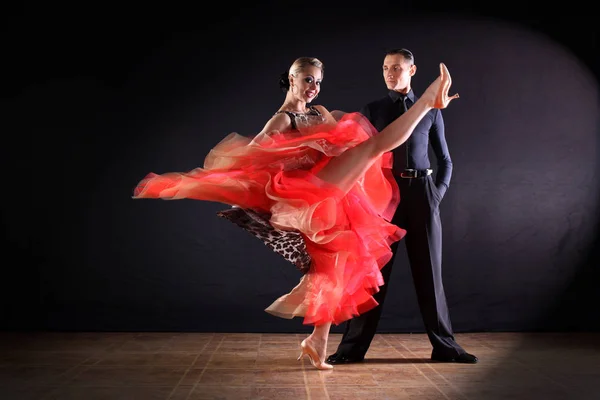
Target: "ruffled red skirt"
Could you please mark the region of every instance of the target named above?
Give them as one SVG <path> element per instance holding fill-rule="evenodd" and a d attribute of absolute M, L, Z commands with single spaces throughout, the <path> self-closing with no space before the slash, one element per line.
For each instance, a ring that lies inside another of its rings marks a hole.
<path fill-rule="evenodd" d="M 391 173 L 392 161 L 391 153 L 387 153 L 375 160 L 348 192 L 320 179 L 316 174 L 335 156 L 371 137 L 376 131 L 364 117 L 355 112 L 345 115 L 335 127 L 308 134 L 275 132 L 250 138 L 234 133 L 229 134 L 209 152 L 202 167 L 183 173 L 148 174 L 135 188 L 133 198 L 192 199 L 217 202 L 271 213 L 270 223 L 277 229 L 300 231 L 304 238 L 307 250 L 312 259 L 311 268 L 292 291 L 275 300 L 265 311 L 284 318 L 304 317 L 304 324 L 340 323 L 375 307 L 377 303 L 372 297 L 383 283 L 380 270 L 392 257 L 390 245 L 404 236 L 406 231 L 389 222 L 399 202 L 399 190 Z"/>

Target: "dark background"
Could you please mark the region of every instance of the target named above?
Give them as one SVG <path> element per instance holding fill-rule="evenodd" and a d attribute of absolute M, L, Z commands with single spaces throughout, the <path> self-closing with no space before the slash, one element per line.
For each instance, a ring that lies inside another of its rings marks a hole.
<path fill-rule="evenodd" d="M 3 68 L 2 223 L 4 230 L 4 256 L 0 286 L 0 328 L 7 330 L 46 330 L 288 332 L 307 331 L 299 319 L 288 321 L 266 314 L 263 309 L 296 284 L 301 274 L 251 236 L 214 214 L 225 205 L 193 201 L 131 200 L 133 186 L 149 172 L 187 171 L 201 165 L 210 148 L 231 131 L 247 134 L 258 132 L 284 99 L 277 86 L 278 76 L 299 56 L 317 56 L 325 63 L 325 78 L 318 102 L 331 110 L 353 111 L 386 93 L 380 68 L 385 49 L 405 46 L 414 52 L 418 69 L 412 86 L 419 95 L 437 75 L 439 61 L 445 62 L 453 75 L 453 91 L 462 95 L 444 113 L 449 147 L 455 167 L 452 182 L 441 206 L 444 234 L 444 280 L 455 331 L 596 331 L 600 327 L 598 273 L 599 136 L 597 20 L 584 8 L 569 2 L 582 15 L 544 17 L 520 4 L 496 6 L 494 13 L 464 1 L 448 5 L 383 2 L 358 4 L 338 2 L 266 2 L 256 5 L 215 4 L 216 10 L 143 5 L 139 7 L 61 6 L 8 10 L 3 22 Z M 379 332 L 422 332 L 422 324 L 404 251 L 397 259 Z"/>

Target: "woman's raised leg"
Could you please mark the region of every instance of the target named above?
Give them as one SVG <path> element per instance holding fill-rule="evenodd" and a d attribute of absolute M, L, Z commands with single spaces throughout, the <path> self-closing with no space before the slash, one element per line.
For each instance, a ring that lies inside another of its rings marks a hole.
<path fill-rule="evenodd" d="M 410 136 L 421 119 L 433 108 L 446 108 L 450 101 L 459 97 L 458 93 L 449 97 L 448 92 L 451 85 L 451 77 L 448 70 L 444 64 L 440 62 L 440 75 L 426 90 L 411 108 L 376 135 L 331 160 L 318 174 L 321 179 L 334 184 L 345 191 L 349 190 L 354 184 L 370 166 L 374 160 L 385 152 L 390 151 L 404 143 Z"/>

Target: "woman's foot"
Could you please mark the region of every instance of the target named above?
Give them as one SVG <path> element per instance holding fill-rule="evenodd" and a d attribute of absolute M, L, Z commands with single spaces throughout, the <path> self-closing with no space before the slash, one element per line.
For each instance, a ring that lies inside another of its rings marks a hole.
<path fill-rule="evenodd" d="M 319 354 L 313 344 L 309 342 L 308 338 L 301 342 L 301 352 L 298 358 L 299 361 L 304 355 L 308 356 L 312 365 L 316 368 L 320 370 L 328 370 L 333 369 L 333 365 L 329 364 L 325 362 L 325 349 L 323 349 L 322 354 Z"/>
<path fill-rule="evenodd" d="M 459 97 L 458 93 L 450 96 L 448 94 L 452 82 L 450 74 L 444 63 L 440 63 L 440 76 L 427 88 L 422 97 L 431 107 L 441 109 L 446 108 L 450 102 L 450 101 Z"/>

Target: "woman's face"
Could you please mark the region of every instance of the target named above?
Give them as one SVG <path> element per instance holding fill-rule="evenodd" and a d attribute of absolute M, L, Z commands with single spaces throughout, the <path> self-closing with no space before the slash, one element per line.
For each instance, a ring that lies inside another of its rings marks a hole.
<path fill-rule="evenodd" d="M 322 80 L 322 73 L 321 69 L 313 66 L 307 66 L 300 72 L 295 75 L 297 76 L 290 75 L 290 81 L 292 93 L 300 100 L 309 103 L 319 94 Z"/>

